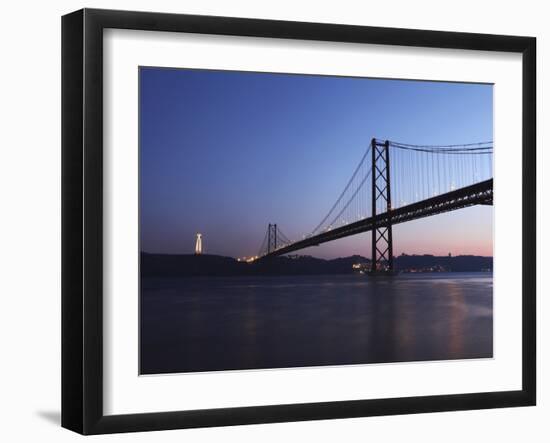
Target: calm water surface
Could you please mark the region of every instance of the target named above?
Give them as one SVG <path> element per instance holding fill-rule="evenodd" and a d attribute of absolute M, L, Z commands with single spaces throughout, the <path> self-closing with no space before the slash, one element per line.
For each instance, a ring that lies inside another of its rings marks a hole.
<path fill-rule="evenodd" d="M 358 275 L 153 279 L 142 279 L 141 318 L 141 372 L 145 374 L 178 372 L 352 364 L 476 358 L 492 358 L 492 304 L 492 273 L 439 273 L 435 274 L 403 274 L 392 278 L 384 277 L 374 278 Z"/>

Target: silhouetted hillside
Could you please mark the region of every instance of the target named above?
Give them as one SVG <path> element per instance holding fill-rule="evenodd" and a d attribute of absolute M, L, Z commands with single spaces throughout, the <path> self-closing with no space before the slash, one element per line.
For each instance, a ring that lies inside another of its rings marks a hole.
<path fill-rule="evenodd" d="M 328 260 L 307 256 L 276 257 L 260 260 L 250 263 L 240 262 L 230 257 L 211 255 L 176 255 L 141 253 L 141 275 L 147 277 L 209 276 L 252 275 L 284 275 L 347 274 L 356 272 L 351 266 L 358 263 L 369 264 L 370 260 L 359 255 Z M 402 255 L 394 258 L 396 270 L 423 270 L 435 267 L 440 267 L 447 271 L 454 272 L 474 272 L 492 269 L 493 261 L 492 257 L 469 256 L 443 257 L 428 255 Z"/>
<path fill-rule="evenodd" d="M 141 253 L 140 271 L 143 276 L 175 276 L 226 275 L 245 275 L 247 272 L 247 263 L 239 262 L 233 258 L 215 255 L 185 255 L 157 254 Z"/>
<path fill-rule="evenodd" d="M 493 266 L 493 257 L 486 257 L 469 255 L 451 256 L 416 255 L 401 255 L 394 259 L 395 266 L 399 270 L 403 270 L 413 268 L 428 268 L 438 266 L 444 267 L 447 272 L 476 272 L 488 270 L 492 270 Z"/>
<path fill-rule="evenodd" d="M 328 260 L 307 256 L 285 257 L 287 256 L 275 257 L 250 263 L 250 269 L 252 274 L 267 275 L 285 275 L 308 274 L 341 274 L 352 273 L 353 270 L 352 265 L 358 262 L 368 262 L 368 259 L 357 255 L 353 256 Z"/>

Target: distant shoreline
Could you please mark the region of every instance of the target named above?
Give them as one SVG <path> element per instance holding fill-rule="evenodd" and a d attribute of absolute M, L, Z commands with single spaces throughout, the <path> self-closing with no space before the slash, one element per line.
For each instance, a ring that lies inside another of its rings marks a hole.
<path fill-rule="evenodd" d="M 326 275 L 364 273 L 371 261 L 367 258 L 358 255 L 327 260 L 310 256 L 283 256 L 254 261 L 249 263 L 229 257 L 205 254 L 201 255 L 187 254 L 159 254 L 142 252 L 140 259 L 140 269 L 142 277 L 227 276 L 284 275 Z M 470 272 L 491 272 L 493 268 L 493 257 L 488 257 L 468 255 L 455 256 L 407 255 L 394 256 L 394 264 L 396 271 L 407 273 Z"/>

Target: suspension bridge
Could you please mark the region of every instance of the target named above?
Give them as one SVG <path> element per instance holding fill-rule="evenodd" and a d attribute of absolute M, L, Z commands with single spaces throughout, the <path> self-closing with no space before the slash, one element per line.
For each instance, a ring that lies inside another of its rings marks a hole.
<path fill-rule="evenodd" d="M 285 235 L 277 224 L 269 224 L 257 258 L 262 259 L 283 255 L 342 238 L 370 231 L 372 235 L 371 250 L 371 274 L 393 273 L 393 237 L 392 226 L 398 224 L 476 205 L 493 205 L 493 141 L 455 145 L 418 145 L 372 139 L 372 140 L 344 188 L 330 209 L 312 231 L 293 241 Z"/>

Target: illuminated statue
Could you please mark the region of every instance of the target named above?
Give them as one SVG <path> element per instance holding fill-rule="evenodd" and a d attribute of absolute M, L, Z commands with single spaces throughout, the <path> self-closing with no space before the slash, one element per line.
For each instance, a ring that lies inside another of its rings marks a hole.
<path fill-rule="evenodd" d="M 199 255 L 202 254 L 202 235 L 201 233 L 197 233 L 196 235 L 195 254 Z"/>

